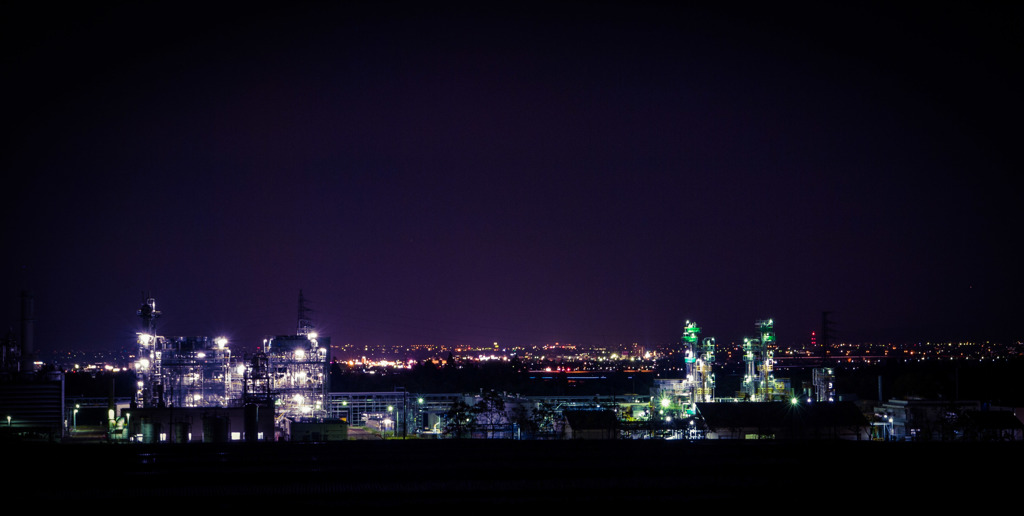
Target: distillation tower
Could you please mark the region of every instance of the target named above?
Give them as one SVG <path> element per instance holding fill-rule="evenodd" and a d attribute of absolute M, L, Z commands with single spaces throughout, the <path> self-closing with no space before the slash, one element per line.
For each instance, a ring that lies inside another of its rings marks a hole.
<path fill-rule="evenodd" d="M 709 336 L 702 341 L 699 340 L 700 328 L 693 322 L 687 321 L 684 331 L 683 339 L 686 349 L 684 358 L 686 369 L 685 391 L 688 397 L 686 412 L 691 415 L 696 414 L 696 403 L 713 401 L 715 380 L 713 370 L 715 339 Z"/>
<path fill-rule="evenodd" d="M 835 370 L 831 367 L 820 367 L 813 369 L 812 376 L 812 380 L 814 391 L 815 401 L 822 402 L 835 402 Z"/>
<path fill-rule="evenodd" d="M 836 397 L 835 388 L 835 369 L 829 366 L 830 360 L 832 334 L 834 333 L 833 321 L 830 320 L 829 316 L 831 312 L 826 311 L 822 313 L 821 344 L 821 367 L 813 368 L 812 377 L 815 399 L 819 402 L 834 402 Z"/>
<path fill-rule="evenodd" d="M 137 379 L 137 389 L 135 401 L 139 407 L 157 407 L 163 405 L 161 369 L 162 349 L 162 342 L 163 338 L 156 335 L 156 326 L 155 321 L 162 313 L 155 308 L 155 299 L 150 297 L 144 300 L 136 314 L 142 319 L 141 331 L 137 337 L 138 348 L 137 359 L 134 365 Z"/>
<path fill-rule="evenodd" d="M 773 350 L 775 346 L 775 338 L 774 323 L 772 319 L 767 319 L 756 322 L 759 329 L 760 338 L 744 339 L 743 348 L 744 354 L 743 359 L 746 365 L 746 370 L 742 384 L 742 389 L 746 399 L 750 401 L 774 401 L 785 397 L 786 389 L 783 383 L 776 380 L 773 373 L 774 365 Z"/>
<path fill-rule="evenodd" d="M 683 359 L 685 367 L 685 376 L 681 378 L 656 378 L 652 390 L 652 396 L 657 399 L 660 406 L 660 413 L 666 417 L 677 415 L 694 416 L 697 403 L 714 401 L 715 378 L 712 369 L 715 358 L 715 339 L 711 337 L 700 340 L 700 329 L 695 322 L 687 321 L 681 338 Z"/>

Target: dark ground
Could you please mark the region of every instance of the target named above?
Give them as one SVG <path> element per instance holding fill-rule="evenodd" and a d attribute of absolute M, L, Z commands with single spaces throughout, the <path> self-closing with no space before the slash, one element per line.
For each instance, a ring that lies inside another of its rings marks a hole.
<path fill-rule="evenodd" d="M 825 442 L 537 441 L 354 441 L 331 444 L 272 443 L 257 445 L 4 445 L 5 471 L 21 473 L 4 481 L 4 491 L 17 499 L 36 500 L 33 505 L 122 507 L 129 510 L 139 507 L 253 509 L 407 509 L 467 513 L 508 507 L 549 512 L 552 507 L 583 509 L 626 508 L 659 513 L 665 506 L 725 510 L 762 508 L 771 512 L 826 503 L 830 512 L 845 505 L 869 509 L 886 498 L 888 508 L 942 508 L 950 504 L 993 502 L 1016 499 L 1019 477 L 1015 471 L 1024 455 L 1024 444 Z"/>

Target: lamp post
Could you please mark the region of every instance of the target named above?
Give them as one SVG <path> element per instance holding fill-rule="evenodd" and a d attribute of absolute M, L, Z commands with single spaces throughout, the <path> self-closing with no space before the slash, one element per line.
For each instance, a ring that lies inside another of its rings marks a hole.
<path fill-rule="evenodd" d="M 427 428 L 428 423 L 424 409 L 424 403 L 425 401 L 423 397 L 418 397 L 418 415 L 415 419 L 416 433 L 420 433 Z"/>
<path fill-rule="evenodd" d="M 80 404 L 76 404 L 74 409 L 73 410 L 73 426 L 72 433 L 74 433 L 77 429 L 77 414 L 80 408 Z"/>
<path fill-rule="evenodd" d="M 387 407 L 388 413 L 388 419 L 386 420 L 388 424 L 387 426 L 390 426 L 390 424 L 393 420 L 392 413 L 393 415 L 394 407 L 390 405 Z M 395 429 L 393 428 L 392 428 L 392 434 L 394 437 L 395 433 Z"/>

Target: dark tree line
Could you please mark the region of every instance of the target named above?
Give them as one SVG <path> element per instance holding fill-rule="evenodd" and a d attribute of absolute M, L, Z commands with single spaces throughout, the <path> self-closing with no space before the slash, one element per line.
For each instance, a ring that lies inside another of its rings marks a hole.
<path fill-rule="evenodd" d="M 361 392 L 392 391 L 399 387 L 410 392 L 430 393 L 495 391 L 516 393 L 524 395 L 600 395 L 635 393 L 647 393 L 653 383 L 653 374 L 620 371 L 596 373 L 584 380 L 576 380 L 563 373 L 532 373 L 520 362 L 515 360 L 507 362 L 492 361 L 484 362 L 462 362 L 450 361 L 441 366 L 427 360 L 409 369 L 384 371 L 379 370 L 372 374 L 356 370 L 345 370 L 337 364 L 332 365 L 331 390 Z"/>

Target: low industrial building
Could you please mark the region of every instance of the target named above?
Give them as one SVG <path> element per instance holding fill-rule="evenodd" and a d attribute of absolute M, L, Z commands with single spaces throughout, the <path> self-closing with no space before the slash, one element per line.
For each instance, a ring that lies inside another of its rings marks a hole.
<path fill-rule="evenodd" d="M 851 402 L 816 403 L 768 402 L 738 402 L 734 403 L 697 403 L 698 414 L 703 418 L 707 439 L 813 439 L 870 440 L 870 425 L 856 405 Z"/>

